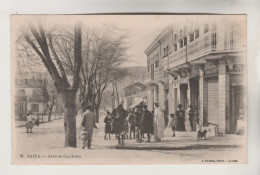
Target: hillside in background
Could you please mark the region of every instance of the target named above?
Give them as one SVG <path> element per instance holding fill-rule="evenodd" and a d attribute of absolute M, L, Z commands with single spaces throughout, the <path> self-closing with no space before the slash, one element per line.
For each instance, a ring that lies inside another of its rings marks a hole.
<path fill-rule="evenodd" d="M 129 73 L 130 74 L 119 82 L 117 82 L 117 86 L 119 95 L 121 95 L 121 92 L 123 88 L 130 85 L 136 83 L 134 82 L 139 82 L 143 83 L 143 76 L 145 72 L 146 74 L 147 68 L 148 67 L 141 66 L 138 66 L 134 67 L 122 67 L 125 71 Z M 109 85 L 109 87 L 105 90 L 103 95 L 101 107 L 106 108 L 111 107 L 111 96 L 113 91 L 112 86 L 113 85 Z"/>

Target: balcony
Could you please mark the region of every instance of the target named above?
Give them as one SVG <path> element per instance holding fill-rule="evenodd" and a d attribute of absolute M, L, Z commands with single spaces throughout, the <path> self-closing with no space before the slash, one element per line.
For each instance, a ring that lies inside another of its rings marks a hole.
<path fill-rule="evenodd" d="M 163 69 L 164 71 L 170 68 L 170 69 L 191 61 L 195 60 L 204 56 L 211 54 L 215 54 L 231 52 L 236 52 L 245 51 L 246 49 L 246 44 L 242 37 L 239 36 L 241 36 L 240 31 L 238 31 L 234 30 L 233 33 L 229 31 L 219 30 L 213 30 L 215 31 L 210 31 L 202 35 L 198 38 L 189 43 L 185 46 L 179 49 L 168 56 L 163 58 Z"/>
<path fill-rule="evenodd" d="M 169 68 L 175 67 L 179 65 L 184 64 L 186 61 L 186 46 L 183 47 L 169 55 L 169 56 L 164 58 L 163 61 L 164 59 L 164 70 L 168 69 Z"/>
<path fill-rule="evenodd" d="M 144 83 L 149 83 L 147 82 L 151 81 L 151 72 L 147 72 L 143 75 L 144 77 L 143 76 L 144 80 Z"/>
<path fill-rule="evenodd" d="M 147 72 L 143 75 L 144 77 L 143 76 L 144 80 L 144 83 L 148 83 L 154 81 L 158 81 L 160 78 L 160 72 L 163 72 L 159 70 L 161 69 L 158 67 L 159 68 L 155 68 L 153 75 L 151 72 Z"/>
<path fill-rule="evenodd" d="M 151 77 L 151 80 L 159 80 L 160 74 L 160 73 L 159 69 L 160 71 L 159 67 L 157 68 L 155 68 L 154 72 L 154 76 Z"/>
<path fill-rule="evenodd" d="M 216 32 L 209 32 L 199 37 L 201 38 L 196 39 L 190 43 L 188 45 L 187 52 L 187 56 L 188 60 L 186 61 L 191 61 L 202 56 L 207 54 L 212 51 L 216 51 L 216 42 L 217 44 Z"/>
<path fill-rule="evenodd" d="M 218 32 L 217 35 L 218 38 L 217 43 L 217 51 L 220 52 L 233 52 L 246 51 L 246 44 L 245 40 L 241 39 L 240 34 L 242 37 L 241 31 L 240 31 L 236 29 L 232 32 L 228 31 L 224 32 Z"/>

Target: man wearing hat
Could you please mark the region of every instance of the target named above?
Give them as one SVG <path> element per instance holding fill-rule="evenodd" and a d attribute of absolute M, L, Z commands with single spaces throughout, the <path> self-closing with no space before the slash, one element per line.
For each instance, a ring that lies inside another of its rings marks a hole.
<path fill-rule="evenodd" d="M 135 109 L 133 108 L 132 107 L 128 115 L 128 121 L 130 125 L 130 140 L 132 137 L 132 132 L 133 134 L 133 138 L 135 138 L 135 114 L 134 116 Z"/>
<path fill-rule="evenodd" d="M 177 125 L 176 130 L 180 131 L 184 131 L 186 130 L 185 127 L 185 123 L 184 125 L 185 119 L 185 114 L 183 110 L 182 111 L 182 106 L 180 103 L 178 106 L 178 110 L 176 111 L 177 121 Z"/>
<path fill-rule="evenodd" d="M 119 104 L 117 108 L 113 110 L 112 115 L 112 116 L 114 119 L 114 128 L 115 134 L 118 140 L 118 143 L 119 145 L 124 143 L 125 130 L 124 123 L 127 116 L 127 111 L 124 109 L 122 104 Z"/>
<path fill-rule="evenodd" d="M 82 137 L 83 145 L 82 149 L 84 149 L 86 146 L 86 144 L 89 150 L 91 148 L 91 144 L 93 132 L 93 128 L 96 128 L 95 121 L 95 114 L 96 113 L 92 112 L 92 107 L 89 105 L 86 106 L 86 110 L 83 114 L 81 125 L 82 127 Z"/>
<path fill-rule="evenodd" d="M 142 142 L 143 129 L 142 125 L 143 121 L 143 116 L 142 118 L 143 112 L 141 105 L 137 105 L 135 111 L 135 126 L 137 127 L 136 132 L 136 141 L 138 142 Z"/>
<path fill-rule="evenodd" d="M 142 115 L 143 121 L 142 123 L 143 127 L 143 132 L 144 134 L 147 133 L 148 141 L 149 143 L 150 141 L 150 136 L 153 132 L 153 117 L 151 112 L 147 110 L 147 106 L 145 105 L 143 105 L 143 117 Z"/>

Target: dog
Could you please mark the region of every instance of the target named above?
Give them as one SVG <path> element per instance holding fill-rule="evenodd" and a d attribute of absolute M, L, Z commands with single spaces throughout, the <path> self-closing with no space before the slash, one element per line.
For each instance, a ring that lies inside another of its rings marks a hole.
<path fill-rule="evenodd" d="M 200 129 L 197 134 L 197 140 L 199 140 L 203 138 L 203 136 L 206 141 L 207 139 L 206 138 L 207 130 L 200 131 Z"/>
<path fill-rule="evenodd" d="M 206 137 L 206 133 L 207 135 L 208 130 L 204 128 L 204 127 L 199 125 L 199 123 L 196 123 L 196 128 L 197 136 L 197 140 L 199 140 L 203 138 L 203 136 L 205 140 L 207 140 Z"/>

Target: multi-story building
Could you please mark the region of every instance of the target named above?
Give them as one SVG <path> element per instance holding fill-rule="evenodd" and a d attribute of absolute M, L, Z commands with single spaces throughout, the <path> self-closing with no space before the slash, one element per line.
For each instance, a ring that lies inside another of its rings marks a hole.
<path fill-rule="evenodd" d="M 16 119 L 26 119 L 26 116 L 29 111 L 33 113 L 34 114 L 41 114 L 45 112 L 46 108 L 46 107 L 43 100 L 42 93 L 40 88 L 35 86 L 37 80 L 31 79 L 16 79 L 16 83 L 15 106 L 15 113 Z"/>
<path fill-rule="evenodd" d="M 246 39 L 245 18 L 240 17 L 228 18 L 221 16 L 212 16 L 201 20 L 197 19 L 183 21 L 183 26 L 179 25 L 174 25 L 165 29 L 150 45 L 145 51 L 147 58 L 147 72 L 144 76 L 145 78 L 144 82 L 148 85 L 148 109 L 152 109 L 155 101 L 158 101 L 162 109 L 168 111 L 168 114 L 175 113 L 177 109 L 177 104 L 182 104 L 183 108 L 186 112 L 186 121 L 190 104 L 199 109 L 201 124 L 206 125 L 210 123 L 218 125 L 221 131 L 225 133 L 234 133 L 239 110 L 240 109 L 246 110 L 245 86 L 246 50 Z"/>

